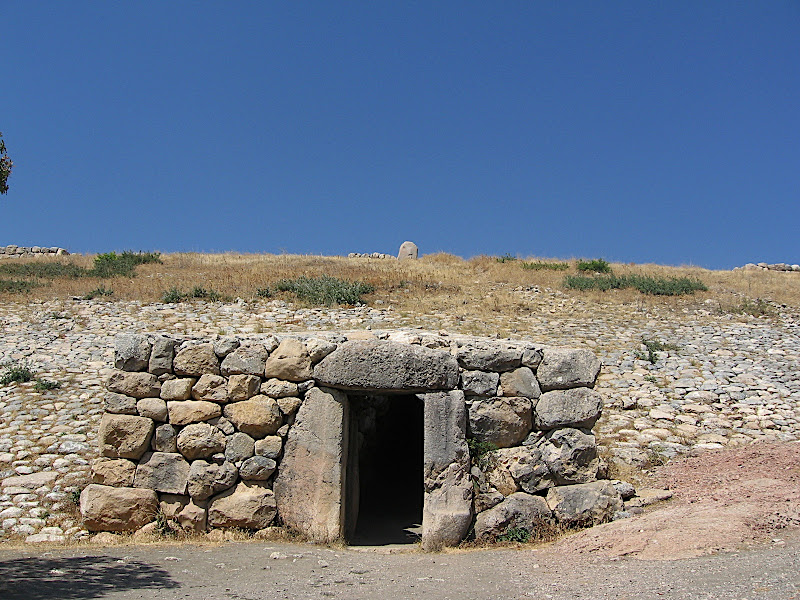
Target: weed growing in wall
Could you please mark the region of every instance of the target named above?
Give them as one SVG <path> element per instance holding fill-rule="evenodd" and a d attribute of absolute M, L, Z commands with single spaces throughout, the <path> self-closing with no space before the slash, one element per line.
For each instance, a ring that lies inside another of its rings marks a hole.
<path fill-rule="evenodd" d="M 670 343 L 666 343 L 656 340 L 651 340 L 643 338 L 641 343 L 646 347 L 646 352 L 637 351 L 635 354 L 638 359 L 649 361 L 651 364 L 655 364 L 659 358 L 657 352 L 672 351 L 677 351 L 680 347 Z"/>

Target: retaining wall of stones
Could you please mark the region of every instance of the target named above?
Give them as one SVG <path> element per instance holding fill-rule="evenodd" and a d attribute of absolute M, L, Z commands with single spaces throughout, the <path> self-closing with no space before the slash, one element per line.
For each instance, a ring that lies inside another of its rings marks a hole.
<path fill-rule="evenodd" d="M 737 267 L 733 270 L 760 270 L 783 271 L 791 271 L 800 272 L 800 265 L 798 264 L 776 263 L 770 264 L 763 262 L 758 263 L 749 263 L 741 267 Z"/>
<path fill-rule="evenodd" d="M 70 253 L 63 248 L 57 247 L 43 247 L 37 246 L 27 247 L 12 245 L 8 245 L 6 246 L 0 246 L 0 257 L 23 257 L 47 255 L 67 255 Z"/>
<path fill-rule="evenodd" d="M 561 522 L 588 525 L 610 519 L 623 508 L 619 486 L 597 478 L 602 469 L 591 429 L 601 414 L 602 398 L 593 388 L 601 363 L 589 350 L 544 348 L 529 342 L 405 332 L 384 333 L 381 340 L 364 332 L 352 335 L 320 332 L 315 334 L 184 340 L 160 334 L 118 336 L 115 349 L 115 370 L 109 378 L 99 436 L 100 456 L 92 466 L 92 482 L 81 493 L 80 508 L 87 529 L 94 531 L 133 531 L 167 521 L 195 533 L 213 528 L 261 529 L 280 524 L 301 528 L 317 516 L 297 517 L 320 507 L 319 488 L 345 472 L 347 456 L 339 456 L 346 433 L 329 433 L 337 448 L 325 447 L 326 423 L 347 429 L 322 410 L 340 407 L 347 394 L 414 395 L 425 403 L 425 513 L 423 517 L 423 548 L 451 545 L 469 536 L 491 539 L 508 533 Z M 344 530 L 338 513 L 323 524 L 329 540 Z"/>

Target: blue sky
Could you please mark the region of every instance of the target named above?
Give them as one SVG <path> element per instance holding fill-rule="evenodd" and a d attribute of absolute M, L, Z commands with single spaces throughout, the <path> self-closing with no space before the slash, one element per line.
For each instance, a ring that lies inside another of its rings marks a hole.
<path fill-rule="evenodd" d="M 281 252 L 335 254 L 378 251 L 394 253 L 405 239 L 415 240 L 423 254 L 442 250 L 466 257 L 482 254 L 587 258 L 727 268 L 753 261 L 800 261 L 800 1 L 641 2 L 115 2 L 0 0 L 0 128 L 15 166 L 8 195 L 0 196 L 0 245 L 59 245 L 80 253 L 120 250 Z"/>

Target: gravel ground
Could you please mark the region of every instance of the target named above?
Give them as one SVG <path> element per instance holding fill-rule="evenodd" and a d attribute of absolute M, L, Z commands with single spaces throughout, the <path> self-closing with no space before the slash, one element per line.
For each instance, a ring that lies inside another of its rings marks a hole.
<path fill-rule="evenodd" d="M 786 543 L 746 551 L 672 561 L 642 561 L 631 558 L 613 559 L 578 556 L 566 560 L 557 551 L 501 549 L 433 555 L 414 553 L 386 554 L 288 544 L 242 543 L 211 547 L 193 546 L 122 547 L 109 549 L 61 550 L 39 554 L 0 551 L 0 596 L 6 600 L 55 600 L 99 598 L 122 599 L 140 598 L 226 600 L 345 598 L 351 599 L 420 598 L 435 600 L 452 598 L 482 600 L 537 598 L 559 600 L 591 599 L 650 600 L 657 598 L 680 600 L 731 600 L 788 599 L 800 597 L 800 540 L 795 537 Z"/>

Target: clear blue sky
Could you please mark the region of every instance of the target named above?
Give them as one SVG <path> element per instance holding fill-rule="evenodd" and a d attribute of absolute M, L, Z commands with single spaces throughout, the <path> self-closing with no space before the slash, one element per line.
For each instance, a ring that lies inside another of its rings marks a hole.
<path fill-rule="evenodd" d="M 467 257 L 485 253 L 562 257 L 603 257 L 610 260 L 728 268 L 754 260 L 800 262 L 800 7 L 799 1 L 539 2 L 115 2 L 0 0 L 0 128 L 15 166 L 8 195 L 0 196 L 0 244 L 59 245 L 77 252 L 123 250 L 272 252 L 342 254 L 352 251 L 394 252 L 405 239 L 416 241 L 422 253 L 445 251 Z"/>

